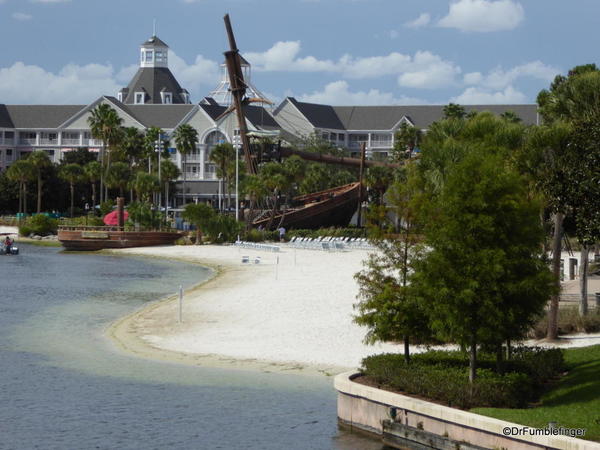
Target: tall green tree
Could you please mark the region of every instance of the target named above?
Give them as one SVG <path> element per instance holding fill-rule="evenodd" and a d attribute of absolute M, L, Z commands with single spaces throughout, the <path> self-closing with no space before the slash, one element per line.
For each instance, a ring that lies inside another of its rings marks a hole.
<path fill-rule="evenodd" d="M 393 160 L 400 161 L 412 157 L 415 148 L 419 145 L 422 135 L 421 130 L 404 122 L 403 122 L 395 134 L 393 153 Z"/>
<path fill-rule="evenodd" d="M 166 205 L 170 205 L 169 204 L 170 183 L 175 182 L 180 176 L 181 172 L 175 163 L 173 163 L 170 159 L 166 159 L 162 161 L 161 174 L 161 182 L 163 187 L 164 185 L 165 193 Z"/>
<path fill-rule="evenodd" d="M 424 235 L 428 250 L 423 257 L 415 263 L 414 286 L 429 306 L 431 326 L 440 338 L 455 342 L 469 350 L 470 360 L 469 378 L 471 382 L 476 378 L 478 345 L 485 344 L 499 346 L 507 337 L 520 338 L 523 331 L 542 310 L 553 288 L 551 276 L 541 257 L 543 236 L 538 216 L 539 206 L 528 198 L 520 174 L 508 167 L 500 156 L 475 147 L 448 171 L 447 178 L 439 194 L 426 209 Z"/>
<path fill-rule="evenodd" d="M 100 202 L 106 200 L 104 189 L 104 179 L 106 167 L 110 166 L 110 149 L 115 148 L 122 139 L 123 135 L 122 126 L 123 121 L 118 114 L 116 110 L 106 103 L 101 103 L 92 110 L 87 120 L 90 127 L 90 131 L 93 138 L 102 141 L 100 156 L 100 163 L 103 169 L 100 181 Z"/>
<path fill-rule="evenodd" d="M 90 183 L 92 190 L 92 208 L 95 213 L 96 199 L 96 183 L 101 179 L 102 173 L 102 168 L 101 164 L 97 161 L 91 161 L 84 166 L 83 169 L 88 182 Z"/>
<path fill-rule="evenodd" d="M 452 119 L 450 118 L 458 119 L 462 119 L 466 117 L 466 112 L 464 107 L 458 104 L 450 103 L 443 107 L 443 114 L 445 119 Z"/>
<path fill-rule="evenodd" d="M 157 176 L 143 172 L 144 171 L 138 171 L 135 175 L 132 180 L 132 186 L 135 191 L 137 195 L 138 200 L 142 202 L 150 202 L 150 199 L 153 193 L 157 193 L 160 188 L 160 183 Z"/>
<path fill-rule="evenodd" d="M 11 180 L 17 182 L 19 185 L 19 213 L 27 214 L 27 183 L 35 179 L 35 169 L 28 159 L 22 159 L 14 162 L 7 170 L 7 177 Z"/>
<path fill-rule="evenodd" d="M 59 177 L 64 180 L 68 182 L 70 187 L 70 218 L 74 217 L 74 207 L 75 185 L 80 182 L 84 179 L 84 172 L 82 168 L 79 164 L 72 163 L 64 165 L 60 168 L 59 173 Z"/>
<path fill-rule="evenodd" d="M 44 173 L 46 169 L 50 167 L 52 163 L 48 155 L 45 151 L 41 150 L 37 150 L 29 155 L 28 159 L 35 171 L 37 179 L 37 211 L 38 215 L 41 211 L 42 205 L 42 188 L 44 181 Z"/>
<path fill-rule="evenodd" d="M 198 143 L 198 133 L 195 128 L 188 124 L 180 124 L 175 130 L 173 135 L 176 143 L 177 151 L 181 154 L 182 158 L 183 184 L 183 204 L 185 207 L 186 201 L 186 196 L 187 192 L 186 187 L 186 175 L 187 169 L 186 167 L 187 155 L 194 151 Z"/>
<path fill-rule="evenodd" d="M 107 172 L 106 177 L 106 184 L 109 188 L 114 189 L 119 189 L 119 196 L 122 197 L 124 196 L 124 191 L 127 187 L 130 182 L 131 176 L 131 170 L 128 164 L 124 162 L 114 162 L 110 167 Z"/>
<path fill-rule="evenodd" d="M 210 226 L 216 214 L 213 208 L 205 203 L 200 203 L 196 204 L 192 203 L 185 206 L 182 217 L 196 227 L 196 243 L 197 245 L 201 244 L 203 231 Z"/>
<path fill-rule="evenodd" d="M 225 186 L 227 186 L 228 194 L 230 191 L 229 187 L 230 185 L 230 177 L 235 168 L 235 149 L 231 143 L 223 143 L 215 146 L 210 152 L 209 159 L 216 167 L 216 174 L 220 181 L 222 187 L 220 192 L 224 195 Z"/>
<path fill-rule="evenodd" d="M 261 178 L 256 175 L 247 175 L 242 182 L 242 191 L 249 200 L 249 212 L 246 218 L 245 217 L 248 227 L 254 218 L 254 211 L 257 204 L 269 193 Z"/>

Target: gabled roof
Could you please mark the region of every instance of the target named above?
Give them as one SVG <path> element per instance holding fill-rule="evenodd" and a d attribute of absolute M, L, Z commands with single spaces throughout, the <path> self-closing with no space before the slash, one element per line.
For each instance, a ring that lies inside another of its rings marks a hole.
<path fill-rule="evenodd" d="M 183 90 L 169 69 L 165 67 L 141 67 L 137 72 L 127 87 L 128 93 L 124 100 L 126 104 L 135 104 L 135 92 L 147 92 L 147 103 L 160 104 L 162 103 L 160 94 L 161 90 L 172 93 L 172 104 L 186 104 L 185 99 L 180 95 Z"/>
<path fill-rule="evenodd" d="M 377 130 L 391 130 L 404 118 L 408 119 L 415 127 L 423 129 L 427 128 L 434 122 L 442 119 L 444 105 L 389 106 L 331 106 L 300 102 L 293 98 L 287 98 L 304 116 L 315 128 L 327 129 L 376 131 Z M 514 112 L 522 121 L 526 125 L 537 124 L 537 105 L 533 104 L 519 105 L 464 105 L 466 112 L 475 111 L 479 112 L 488 111 L 498 115 L 508 111 Z M 275 112 L 276 116 L 280 108 L 279 108 Z"/>
<path fill-rule="evenodd" d="M 141 123 L 147 127 L 159 127 L 165 129 L 174 129 L 181 121 L 196 105 L 190 104 L 181 104 L 177 105 L 171 104 L 162 104 L 158 105 L 148 104 L 143 105 L 125 105 L 128 111 L 130 111 Z"/>
<path fill-rule="evenodd" d="M 152 36 L 146 41 L 142 44 L 141 43 L 142 47 L 157 47 L 159 46 L 164 47 L 168 47 L 168 45 L 163 41 L 156 36 Z"/>
<path fill-rule="evenodd" d="M 288 99 L 305 117 L 313 126 L 317 128 L 338 129 L 343 130 L 344 126 L 333 107 L 329 105 L 325 105 L 301 102 L 298 102 L 294 97 L 288 97 Z"/>
<path fill-rule="evenodd" d="M 2 105 L 0 108 L 0 126 L 21 129 L 48 129 L 57 128 L 64 122 L 78 112 L 85 108 L 87 105 Z"/>
<path fill-rule="evenodd" d="M 257 128 L 267 130 L 276 129 L 280 129 L 280 127 L 271 114 L 263 107 L 247 105 L 243 107 L 245 118 Z M 211 98 L 205 98 L 206 103 L 200 103 L 199 107 L 203 109 L 214 121 L 227 110 L 227 107 L 215 103 L 211 103 L 207 100 Z M 236 114 L 232 110 L 231 114 Z"/>

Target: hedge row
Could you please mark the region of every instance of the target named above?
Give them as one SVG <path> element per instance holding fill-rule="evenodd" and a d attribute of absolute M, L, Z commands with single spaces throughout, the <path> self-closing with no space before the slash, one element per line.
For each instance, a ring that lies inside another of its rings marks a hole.
<path fill-rule="evenodd" d="M 514 351 L 512 360 L 504 362 L 503 373 L 497 373 L 495 355 L 479 353 L 476 381 L 471 385 L 468 380 L 468 359 L 464 352 L 452 351 L 434 351 L 414 355 L 410 364 L 406 364 L 403 355 L 395 354 L 376 355 L 365 358 L 362 363 L 362 373 L 384 389 L 420 396 L 452 406 L 467 409 L 475 407 L 492 407 L 521 408 L 536 400 L 541 393 L 544 384 L 561 373 L 564 368 L 563 352 L 558 349 L 519 348 Z"/>

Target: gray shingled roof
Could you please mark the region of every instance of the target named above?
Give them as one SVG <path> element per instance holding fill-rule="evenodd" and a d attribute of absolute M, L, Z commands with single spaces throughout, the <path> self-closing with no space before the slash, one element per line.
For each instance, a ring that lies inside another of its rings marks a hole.
<path fill-rule="evenodd" d="M 140 92 L 144 90 L 147 94 L 146 103 L 162 104 L 160 93 L 163 88 L 168 92 L 172 92 L 172 104 L 184 104 L 186 100 L 180 95 L 183 90 L 169 69 L 165 68 L 139 68 L 137 72 L 127 87 L 128 93 L 123 102 L 127 104 L 134 104 L 135 98 L 135 92 Z"/>
<path fill-rule="evenodd" d="M 163 41 L 156 36 L 153 36 L 150 38 L 142 44 L 142 47 L 152 47 L 161 46 L 168 47 L 168 45 Z"/>
<path fill-rule="evenodd" d="M 435 121 L 442 119 L 444 105 L 389 106 L 331 106 L 300 102 L 292 98 L 288 98 L 316 128 L 347 130 L 389 130 L 400 121 L 403 117 L 407 117 L 415 126 L 422 129 L 427 128 Z M 498 114 L 508 111 L 512 111 L 521 118 L 525 125 L 537 124 L 537 104 L 527 105 L 464 105 L 465 111 L 488 111 Z"/>
<path fill-rule="evenodd" d="M 50 129 L 59 127 L 64 122 L 78 112 L 85 108 L 87 105 L 3 105 L 0 109 L 0 126 L 5 126 L 10 128 L 27 129 Z"/>
<path fill-rule="evenodd" d="M 256 127 L 262 129 L 280 129 L 280 127 L 269 112 L 265 108 L 258 106 L 245 106 L 244 111 L 246 118 Z M 227 110 L 227 107 L 216 104 L 212 104 L 200 103 L 199 105 L 214 121 Z M 206 99 L 204 100 L 208 102 L 210 100 Z"/>
<path fill-rule="evenodd" d="M 148 128 L 153 126 L 165 129 L 174 129 L 188 113 L 194 108 L 194 104 L 164 105 L 126 105 L 128 111 L 130 111 L 135 118 Z"/>
<path fill-rule="evenodd" d="M 344 126 L 333 107 L 329 105 L 313 104 L 312 103 L 298 102 L 294 97 L 287 97 L 309 121 L 315 128 L 323 128 L 344 130 Z"/>

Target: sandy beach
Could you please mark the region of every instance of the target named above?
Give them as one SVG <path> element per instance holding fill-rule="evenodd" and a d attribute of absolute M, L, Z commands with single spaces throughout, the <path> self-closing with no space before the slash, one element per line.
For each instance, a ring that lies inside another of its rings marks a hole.
<path fill-rule="evenodd" d="M 214 267 L 216 276 L 209 281 L 185 294 L 182 323 L 178 323 L 178 302 L 175 296 L 131 315 L 113 325 L 108 332 L 126 350 L 142 356 L 196 364 L 257 368 L 261 370 L 319 372 L 330 374 L 358 367 L 363 357 L 376 353 L 402 351 L 400 346 L 389 344 L 369 346 L 362 343 L 366 330 L 352 323 L 353 307 L 359 289 L 352 275 L 360 270 L 368 252 L 363 250 L 330 253 L 317 250 L 297 250 L 283 245 L 279 253 L 243 249 L 233 246 L 216 246 L 208 245 L 122 249 L 117 253 L 186 260 Z M 543 345 L 571 347 L 600 343 L 600 335 L 576 335 L 563 338 L 557 343 Z M 250 256 L 250 264 L 242 264 L 242 256 Z M 262 259 L 258 265 L 252 262 L 258 255 Z M 565 288 L 574 289 L 576 285 L 569 283 Z"/>

